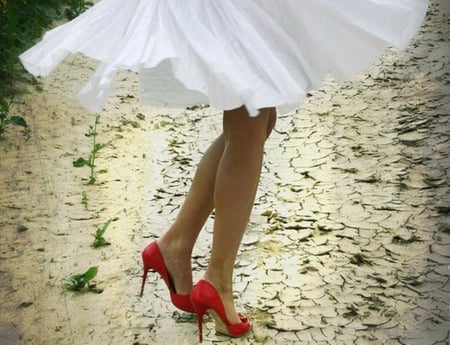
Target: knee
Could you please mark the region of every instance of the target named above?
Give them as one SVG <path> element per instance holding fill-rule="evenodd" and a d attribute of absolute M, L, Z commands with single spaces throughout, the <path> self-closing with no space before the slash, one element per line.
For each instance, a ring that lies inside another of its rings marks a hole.
<path fill-rule="evenodd" d="M 244 107 L 241 108 L 224 112 L 224 136 L 226 141 L 233 141 L 237 142 L 240 141 L 245 144 L 258 143 L 263 145 L 273 129 L 276 121 L 276 112 L 275 108 L 266 108 L 260 109 L 260 113 L 255 117 L 250 116 Z"/>

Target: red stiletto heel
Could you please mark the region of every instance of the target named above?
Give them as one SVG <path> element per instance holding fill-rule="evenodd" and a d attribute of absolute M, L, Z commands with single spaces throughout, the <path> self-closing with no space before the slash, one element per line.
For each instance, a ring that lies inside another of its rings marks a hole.
<path fill-rule="evenodd" d="M 201 343 L 203 339 L 202 325 L 203 327 L 203 318 L 206 312 L 207 311 L 199 307 L 198 308 L 196 311 L 197 315 L 197 319 L 199 331 L 199 339 Z M 194 308 L 195 310 L 195 305 Z"/>
<path fill-rule="evenodd" d="M 191 301 L 197 316 L 199 331 L 199 339 L 201 343 L 203 339 L 202 324 L 203 326 L 203 318 L 204 314 L 208 313 L 214 318 L 216 331 L 218 333 L 227 335 L 233 337 L 241 337 L 248 333 L 251 327 L 251 325 L 247 318 L 242 314 L 238 312 L 238 317 L 240 318 L 241 322 L 237 324 L 231 324 L 227 319 L 224 306 L 219 294 L 212 284 L 203 279 L 195 285 L 191 294 Z"/>
<path fill-rule="evenodd" d="M 171 300 L 174 306 L 181 310 L 188 312 L 194 313 L 195 312 L 192 304 L 190 300 L 190 295 L 181 295 L 176 293 L 175 288 L 171 280 L 162 256 L 156 241 L 155 241 L 146 246 L 142 253 L 142 257 L 144 266 L 144 270 L 140 294 L 141 298 L 142 297 L 146 281 L 148 271 L 151 269 L 159 273 L 165 282 L 169 290 L 170 294 Z"/>

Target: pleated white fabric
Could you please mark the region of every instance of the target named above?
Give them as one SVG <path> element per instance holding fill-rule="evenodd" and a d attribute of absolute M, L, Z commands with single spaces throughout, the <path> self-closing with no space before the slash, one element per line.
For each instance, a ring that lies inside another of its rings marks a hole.
<path fill-rule="evenodd" d="M 77 97 L 89 111 L 99 112 L 103 107 L 117 71 L 127 69 L 139 72 L 142 102 L 157 105 L 180 107 L 207 102 L 217 109 L 232 109 L 245 105 L 251 115 L 256 115 L 261 107 L 277 106 L 283 111 L 296 107 L 309 89 L 319 87 L 327 73 L 331 73 L 340 82 L 365 69 L 378 58 L 388 46 L 406 47 L 419 29 L 426 12 L 429 0 L 102 0 L 79 17 L 46 33 L 41 41 L 19 57 L 29 72 L 37 76 L 46 76 L 70 53 L 80 52 L 102 63 Z"/>

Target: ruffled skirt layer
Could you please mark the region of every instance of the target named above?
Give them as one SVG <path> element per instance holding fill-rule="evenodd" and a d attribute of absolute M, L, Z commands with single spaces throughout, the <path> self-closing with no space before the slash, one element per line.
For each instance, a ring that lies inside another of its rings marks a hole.
<path fill-rule="evenodd" d="M 428 0 L 151 0 L 102 0 L 79 17 L 46 33 L 41 41 L 19 57 L 27 70 L 37 76 L 46 76 L 70 53 L 81 53 L 102 63 L 77 97 L 89 111 L 98 112 L 103 108 L 117 70 L 138 71 L 140 79 L 141 99 L 149 104 L 180 107 L 207 102 L 217 109 L 232 109 L 245 105 L 252 116 L 257 114 L 260 108 L 275 106 L 285 109 L 296 107 L 309 89 L 318 87 L 329 72 L 340 82 L 365 69 L 383 53 L 387 46 L 406 47 L 421 25 L 428 5 Z"/>

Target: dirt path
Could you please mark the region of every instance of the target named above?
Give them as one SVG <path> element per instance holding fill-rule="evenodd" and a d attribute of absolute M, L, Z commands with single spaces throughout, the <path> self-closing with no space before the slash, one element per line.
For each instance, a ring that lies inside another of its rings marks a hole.
<path fill-rule="evenodd" d="M 212 322 L 208 322 L 205 344 L 220 342 L 234 344 L 448 344 L 450 324 L 450 192 L 450 145 L 449 138 L 450 86 L 449 67 L 450 11 L 446 0 L 434 0 L 420 36 L 404 54 L 389 52 L 376 67 L 340 87 L 328 80 L 321 90 L 313 92 L 299 111 L 279 118 L 276 133 L 269 139 L 260 192 L 236 268 L 236 297 L 255 323 L 249 338 L 232 340 L 214 334 Z M 0 145 L 2 157 L 0 165 L 0 345 L 165 344 L 194 344 L 198 341 L 194 317 L 173 310 L 164 286 L 153 274 L 149 279 L 143 299 L 138 297 L 141 273 L 140 251 L 151 238 L 156 238 L 173 219 L 200 156 L 220 129 L 220 114 L 211 108 L 172 111 L 144 107 L 138 103 L 136 76 L 122 72 L 98 129 L 100 142 L 113 142 L 99 153 L 97 167 L 108 171 L 98 175 L 97 184 L 87 187 L 88 168 L 74 168 L 71 161 L 89 154 L 91 142 L 85 135 L 95 119 L 72 99 L 94 66 L 80 56 L 73 56 L 42 82 L 43 91 L 32 90 L 13 111 L 24 115 L 32 128 L 29 141 L 12 127 Z M 62 282 L 68 276 L 86 271 L 90 266 L 98 266 L 97 287 L 101 292 L 72 293 L 62 289 Z M 211 231 L 209 222 L 194 252 L 195 277 L 200 277 L 207 262 Z M 95 250 L 91 246 L 94 231 L 113 218 L 104 236 L 112 245 Z M 83 203 L 83 192 L 87 197 L 87 208 Z"/>

